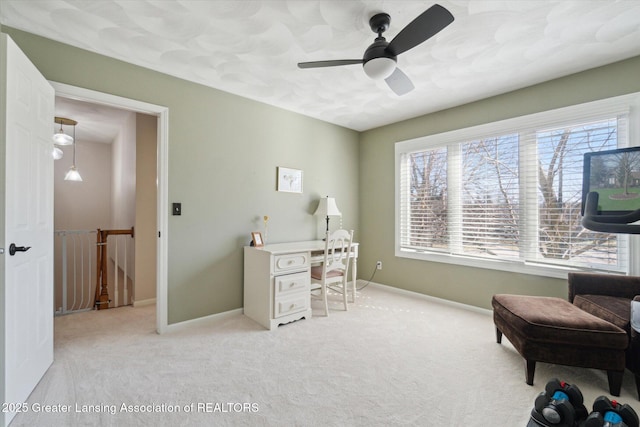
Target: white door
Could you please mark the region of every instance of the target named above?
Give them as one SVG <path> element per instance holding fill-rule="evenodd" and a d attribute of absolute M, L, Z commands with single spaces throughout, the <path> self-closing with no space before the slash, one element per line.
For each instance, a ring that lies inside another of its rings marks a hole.
<path fill-rule="evenodd" d="M 15 404 L 25 402 L 28 397 L 53 361 L 53 175 L 52 140 L 54 108 L 54 90 L 9 37 L 2 33 L 2 68 L 0 72 L 6 76 L 1 98 L 4 126 L 0 133 L 0 172 L 0 191 L 4 191 L 4 198 L 0 197 L 0 233 L 4 254 L 0 255 L 0 300 L 4 313 L 2 326 L 4 338 L 1 356 L 4 360 L 3 402 Z M 2 425 L 7 425 L 17 412 L 3 412 Z M 10 244 L 26 250 L 10 254 Z"/>

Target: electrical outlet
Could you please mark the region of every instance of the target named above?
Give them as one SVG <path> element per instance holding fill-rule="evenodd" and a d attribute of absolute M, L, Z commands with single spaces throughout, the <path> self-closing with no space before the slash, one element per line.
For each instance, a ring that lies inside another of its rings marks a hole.
<path fill-rule="evenodd" d="M 378 270 L 382 270 L 382 261 L 377 261 L 376 265 L 376 269 Z"/>

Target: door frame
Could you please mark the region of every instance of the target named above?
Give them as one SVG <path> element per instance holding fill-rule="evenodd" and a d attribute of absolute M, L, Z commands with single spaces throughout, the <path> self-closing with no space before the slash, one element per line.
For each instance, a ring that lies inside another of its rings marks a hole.
<path fill-rule="evenodd" d="M 168 247 L 167 243 L 168 231 L 168 202 L 168 162 L 169 108 L 136 100 L 56 82 L 48 81 L 55 90 L 55 95 L 60 97 L 83 101 L 156 116 L 158 120 L 157 136 L 157 218 L 158 232 L 156 266 L 157 279 L 156 288 L 156 329 L 158 334 L 166 333 L 168 326 L 168 274 L 167 270 L 168 256 Z"/>

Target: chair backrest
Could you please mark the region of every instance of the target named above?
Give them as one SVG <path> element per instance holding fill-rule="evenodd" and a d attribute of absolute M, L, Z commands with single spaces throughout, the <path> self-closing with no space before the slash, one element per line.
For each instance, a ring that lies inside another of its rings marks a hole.
<path fill-rule="evenodd" d="M 353 230 L 349 231 L 340 229 L 331 233 L 327 232 L 325 243 L 325 257 L 323 267 L 325 274 L 331 271 L 340 270 L 346 277 L 351 255 L 351 249 L 353 237 Z"/>

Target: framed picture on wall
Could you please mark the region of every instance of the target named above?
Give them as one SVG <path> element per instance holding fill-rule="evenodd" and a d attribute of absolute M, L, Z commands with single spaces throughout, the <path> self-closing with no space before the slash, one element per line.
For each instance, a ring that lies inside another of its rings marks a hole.
<path fill-rule="evenodd" d="M 303 172 L 302 170 L 283 167 L 277 167 L 277 191 L 282 192 L 302 193 L 303 185 Z"/>
<path fill-rule="evenodd" d="M 252 239 L 252 246 L 257 247 L 263 247 L 264 245 L 264 240 L 263 240 L 261 232 L 253 232 L 251 233 Z"/>

